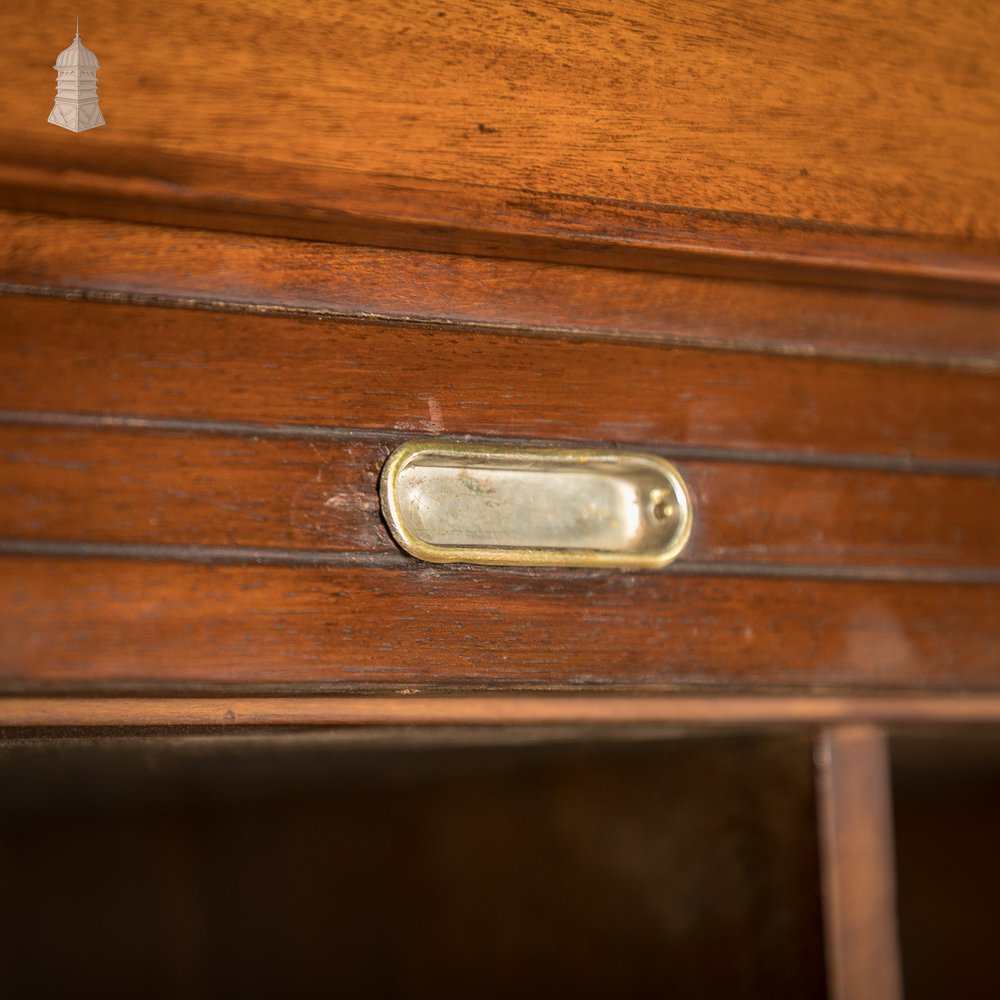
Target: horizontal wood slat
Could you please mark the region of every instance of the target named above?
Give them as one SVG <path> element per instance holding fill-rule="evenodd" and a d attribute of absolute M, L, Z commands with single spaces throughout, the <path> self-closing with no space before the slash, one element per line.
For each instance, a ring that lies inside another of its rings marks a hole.
<path fill-rule="evenodd" d="M 304 682 L 346 685 L 697 685 L 722 686 L 755 685 L 956 688 L 995 688 L 1000 684 L 998 586 L 723 578 L 560 571 L 482 571 L 424 566 L 408 569 L 254 567 L 6 556 L 0 574 L 0 681 L 9 684 L 173 683 L 253 684 Z"/>
<path fill-rule="evenodd" d="M 86 430 L 0 426 L 0 535 L 11 538 L 218 546 L 246 546 L 368 552 L 398 552 L 380 518 L 376 478 L 393 444 L 248 439 L 222 436 L 198 437 L 129 433 L 110 429 Z"/>
<path fill-rule="evenodd" d="M 978 300 L 865 292 L 760 282 L 694 278 L 637 271 L 550 264 L 235 235 L 222 239 L 214 232 L 27 213 L 0 212 L 0 285 L 125 296 L 169 297 L 219 306 L 243 304 L 293 310 L 531 329 L 541 333 L 577 332 L 619 339 L 634 338 L 778 352 L 983 367 L 1000 367 L 1000 304 Z"/>
<path fill-rule="evenodd" d="M 274 695 L 193 697 L 174 695 L 170 697 L 21 695 L 0 697 L 0 728 L 41 727 L 193 726 L 220 727 L 269 726 L 466 726 L 495 728 L 527 725 L 534 738 L 563 738 L 577 726 L 586 726 L 588 738 L 596 738 L 602 726 L 613 736 L 623 724 L 642 727 L 666 725 L 718 729 L 779 725 L 799 727 L 819 724 L 866 721 L 885 724 L 918 726 L 964 723 L 1000 724 L 1000 697 L 980 692 L 972 695 L 921 694 L 873 695 L 791 695 L 659 694 L 649 691 L 638 694 L 509 693 L 426 695 L 407 690 L 402 697 L 397 693 L 382 695 Z"/>
<path fill-rule="evenodd" d="M 547 338 L 390 324 L 338 322 L 181 309 L 107 305 L 11 295 L 3 298 L 0 316 L 0 366 L 9 373 L 0 386 L 0 409 L 118 414 L 191 420 L 223 420 L 390 429 L 407 433 L 478 434 L 699 447 L 778 450 L 803 458 L 857 454 L 905 463 L 924 460 L 995 465 L 1000 431 L 1000 379 L 990 375 L 704 350 L 674 346 Z"/>
<path fill-rule="evenodd" d="M 397 551 L 380 518 L 376 483 L 382 464 L 399 439 L 324 441 L 130 431 L 111 428 L 0 425 L 0 539 L 196 546 L 230 546 L 377 553 Z M 1000 506 L 1000 477 L 947 476 L 679 459 L 678 463 L 692 493 L 696 516 L 694 534 L 679 563 L 766 564 L 790 566 L 1000 568 L 1000 536 L 995 527 Z"/>

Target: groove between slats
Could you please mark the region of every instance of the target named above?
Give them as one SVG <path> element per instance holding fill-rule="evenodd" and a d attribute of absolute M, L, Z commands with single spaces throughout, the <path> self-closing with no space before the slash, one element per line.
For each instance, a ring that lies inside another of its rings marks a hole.
<path fill-rule="evenodd" d="M 659 317 L 663 330 L 648 331 L 606 327 L 586 321 L 585 313 L 577 325 L 554 325 L 526 319 L 485 321 L 466 314 L 450 316 L 447 301 L 441 301 L 433 312 L 390 307 L 358 309 L 330 306 L 309 306 L 267 301 L 259 295 L 242 301 L 221 288 L 215 297 L 156 291 L 126 291 L 102 287 L 100 278 L 95 276 L 94 285 L 46 285 L 0 281 L 0 295 L 23 295 L 47 299 L 162 308 L 176 308 L 292 319 L 314 319 L 375 325 L 399 323 L 446 332 L 458 329 L 473 332 L 549 338 L 598 340 L 616 343 L 649 343 L 780 356 L 839 360 L 884 365 L 986 373 L 1000 371 L 1000 357 L 991 356 L 995 349 L 1000 355 L 1000 344 L 994 346 L 991 339 L 983 336 L 984 350 L 962 348 L 948 342 L 947 320 L 937 332 L 936 342 L 912 349 L 880 348 L 877 344 L 848 346 L 838 342 L 835 333 L 838 324 L 827 317 L 828 337 L 818 333 L 811 342 L 788 335 L 786 339 L 747 336 L 745 320 L 735 316 L 727 336 L 687 335 L 665 326 L 669 321 Z M 1000 310 L 994 303 L 972 300 L 946 304 L 968 308 L 981 307 L 980 325 L 988 332 L 1000 319 Z M 939 305 L 938 300 L 913 303 L 914 313 Z M 518 313 L 516 305 L 506 305 L 509 316 Z M 858 321 L 848 313 L 840 323 Z"/>
<path fill-rule="evenodd" d="M 193 436 L 219 434 L 262 439 L 343 442 L 354 441 L 395 445 L 422 434 L 390 428 L 362 428 L 289 424 L 267 424 L 242 421 L 175 419 L 125 414 L 106 414 L 19 410 L 0 410 L 0 424 L 61 427 L 102 428 L 138 432 L 182 434 Z M 749 449 L 711 448 L 637 441 L 628 443 L 629 448 L 667 457 L 730 463 L 756 463 L 817 468 L 870 470 L 904 473 L 988 477 L 1000 477 L 1000 460 L 962 461 L 917 458 L 910 456 L 789 452 L 767 449 Z M 479 434 L 441 435 L 448 440 L 534 446 L 552 444 L 552 439 Z M 593 439 L 560 438 L 560 446 L 588 448 L 608 447 L 610 442 Z"/>
<path fill-rule="evenodd" d="M 1000 369 L 1000 304 L 994 301 L 683 276 L 439 253 L 425 253 L 231 234 L 225 238 L 209 231 L 0 210 L 0 291 L 114 303 L 172 306 L 297 317 L 316 316 L 371 322 L 391 321 L 551 337 L 583 336 L 618 341 L 659 342 L 723 349 L 986 371 Z"/>
<path fill-rule="evenodd" d="M 0 538 L 0 556 L 50 556 L 77 559 L 118 559 L 143 562 L 176 562 L 243 566 L 322 567 L 338 568 L 351 566 L 393 570 L 420 568 L 418 562 L 400 553 L 341 552 L 219 546 L 166 545 L 71 541 L 44 541 Z M 667 576 L 757 577 L 785 579 L 968 584 L 1000 584 L 1000 568 L 930 567 L 855 565 L 848 566 L 795 564 L 680 561 L 657 573 Z M 543 568 L 538 571 L 540 580 L 562 574 L 592 576 L 616 571 Z M 456 564 L 434 566 L 444 572 L 458 573 L 474 571 L 472 567 Z M 489 567 L 490 575 L 524 572 L 521 568 Z"/>

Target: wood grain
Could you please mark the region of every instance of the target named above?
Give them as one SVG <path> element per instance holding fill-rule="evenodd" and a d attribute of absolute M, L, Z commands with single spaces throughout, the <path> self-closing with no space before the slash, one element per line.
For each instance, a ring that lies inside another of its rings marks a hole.
<path fill-rule="evenodd" d="M 0 367 L 10 373 L 0 388 L 0 409 L 115 414 L 163 418 L 379 428 L 406 433 L 503 435 L 546 440 L 587 440 L 729 450 L 772 449 L 799 458 L 857 455 L 905 464 L 923 460 L 995 466 L 1000 432 L 1000 379 L 991 375 L 703 350 L 651 344 L 612 344 L 580 338 L 559 339 L 378 323 L 350 323 L 193 310 L 72 302 L 26 296 L 6 296 L 0 316 Z"/>
<path fill-rule="evenodd" d="M 982 300 L 868 292 L 742 280 L 734 281 L 436 253 L 408 252 L 296 240 L 230 235 L 224 239 L 209 231 L 0 211 L 0 283 L 10 286 L 122 297 L 165 297 L 217 306 L 245 304 L 324 314 L 430 321 L 526 330 L 553 335 L 573 333 L 776 352 L 994 369 L 1000 366 L 1000 305 Z"/>
<path fill-rule="evenodd" d="M 107 153 L 81 145 L 67 149 L 64 140 L 27 140 L 19 133 L 0 133 L 0 202 L 5 208 L 368 246 L 605 267 L 913 293 L 996 299 L 1000 293 L 1000 242 L 909 234 L 668 206 L 590 199 L 313 168 L 294 164 L 184 156 L 119 147 Z"/>
<path fill-rule="evenodd" d="M 478 571 L 467 568 L 269 567 L 6 556 L 0 578 L 0 680 L 9 685 L 167 684 L 328 684 L 342 687 L 440 685 L 464 687 L 653 685 L 834 687 L 855 689 L 918 686 L 927 689 L 995 689 L 1000 683 L 996 585 L 852 582 L 563 571 Z"/>
<path fill-rule="evenodd" d="M 902 994 L 896 913 L 892 807 L 888 751 L 885 734 L 875 727 L 860 725 L 831 728 L 817 742 L 820 837 L 822 849 L 828 975 L 832 1000 L 899 1000 Z"/>
<path fill-rule="evenodd" d="M 180 2 L 154 11 L 113 0 L 93 0 L 82 26 L 84 40 L 102 60 L 99 88 L 108 126 L 82 135 L 58 135 L 44 120 L 54 92 L 53 57 L 72 39 L 72 18 L 31 6 L 8 11 L 0 74 L 19 83 L 3 93 L 2 121 L 19 135 L 98 149 L 111 164 L 121 151 L 140 150 L 151 160 L 164 154 L 219 155 L 247 164 L 265 160 L 529 191 L 569 193 L 583 198 L 673 205 L 890 230 L 997 239 L 1000 214 L 995 166 L 1000 142 L 1000 81 L 994 56 L 1000 32 L 997 10 L 971 0 L 826 4 L 808 0 L 750 11 L 734 0 L 650 5 L 634 0 L 608 8 L 533 2 L 511 6 L 464 0 L 433 8 L 417 2 L 311 5 Z M 252 187 L 250 165 L 238 180 Z"/>
<path fill-rule="evenodd" d="M 237 546 L 365 552 L 398 552 L 381 521 L 376 479 L 393 444 L 254 439 L 231 436 L 146 435 L 106 429 L 81 430 L 0 426 L 0 535 L 10 538 L 215 546 Z"/>
<path fill-rule="evenodd" d="M 0 425 L 0 539 L 219 547 L 230 546 L 337 552 L 397 552 L 380 518 L 377 480 L 382 463 L 400 439 L 324 441 L 142 431 L 105 427 Z M 1000 478 L 936 475 L 687 460 L 678 462 L 695 504 L 695 530 L 680 563 L 909 568 L 1000 568 L 1000 541 L 994 519 L 1000 504 Z"/>
<path fill-rule="evenodd" d="M 428 695 L 407 689 L 387 695 L 297 695 L 137 697 L 133 695 L 105 696 L 93 693 L 71 697 L 19 695 L 0 697 L 0 729 L 10 730 L 79 727 L 194 726 L 215 728 L 268 726 L 485 727 L 492 730 L 527 727 L 535 738 L 564 738 L 577 727 L 585 727 L 588 735 L 620 732 L 620 727 L 680 726 L 703 730 L 744 730 L 749 727 L 873 723 L 912 727 L 966 724 L 1000 724 L 1000 697 L 981 693 L 973 695 L 911 694 L 880 696 L 858 693 L 837 697 L 819 695 L 645 694 L 565 694 L 507 693 Z"/>

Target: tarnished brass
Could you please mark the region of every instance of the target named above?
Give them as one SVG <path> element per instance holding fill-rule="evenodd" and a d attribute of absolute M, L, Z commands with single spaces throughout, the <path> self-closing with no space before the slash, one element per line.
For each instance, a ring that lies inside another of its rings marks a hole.
<path fill-rule="evenodd" d="M 497 446 L 418 440 L 403 444 L 392 453 L 383 468 L 380 489 L 383 514 L 394 537 L 406 551 L 425 561 L 534 566 L 657 568 L 671 562 L 683 548 L 691 532 L 692 514 L 690 496 L 676 468 L 664 459 L 646 454 L 600 450 Z"/>

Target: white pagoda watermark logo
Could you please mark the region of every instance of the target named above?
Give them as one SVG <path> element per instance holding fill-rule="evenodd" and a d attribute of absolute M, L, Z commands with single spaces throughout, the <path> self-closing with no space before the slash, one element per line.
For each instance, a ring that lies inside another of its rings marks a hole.
<path fill-rule="evenodd" d="M 98 103 L 96 73 L 100 67 L 96 55 L 82 44 L 79 33 L 79 22 L 77 18 L 77 30 L 73 43 L 60 53 L 53 68 L 57 70 L 57 93 L 54 105 L 47 122 L 78 132 L 104 125 L 105 121 Z"/>

